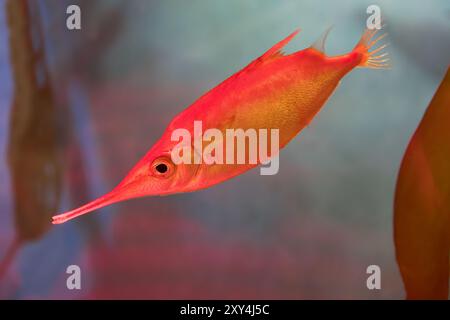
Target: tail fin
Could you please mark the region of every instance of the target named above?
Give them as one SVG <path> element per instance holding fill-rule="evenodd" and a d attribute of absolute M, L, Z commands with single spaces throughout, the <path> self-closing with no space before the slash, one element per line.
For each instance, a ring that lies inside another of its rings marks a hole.
<path fill-rule="evenodd" d="M 387 36 L 387 33 L 384 33 L 376 37 L 375 36 L 380 29 L 366 29 L 360 40 L 356 46 L 353 51 L 361 53 L 363 57 L 358 67 L 361 67 L 377 69 L 390 69 L 391 66 L 389 62 L 388 53 L 386 52 L 380 52 L 386 48 L 388 44 L 384 44 L 374 49 L 375 45 L 381 40 Z"/>

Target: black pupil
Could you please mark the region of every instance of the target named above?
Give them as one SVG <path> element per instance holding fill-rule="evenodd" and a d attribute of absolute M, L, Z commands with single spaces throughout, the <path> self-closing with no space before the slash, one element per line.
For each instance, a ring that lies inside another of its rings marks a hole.
<path fill-rule="evenodd" d="M 162 164 L 158 164 L 155 168 L 157 172 L 163 174 L 167 172 L 168 170 L 168 168 L 166 164 L 160 163 Z"/>

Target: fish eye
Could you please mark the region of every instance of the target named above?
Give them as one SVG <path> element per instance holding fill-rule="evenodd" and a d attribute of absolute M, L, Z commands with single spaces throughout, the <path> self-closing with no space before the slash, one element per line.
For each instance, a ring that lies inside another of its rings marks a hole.
<path fill-rule="evenodd" d="M 158 173 L 163 174 L 167 172 L 168 170 L 168 168 L 166 164 L 162 163 L 161 163 L 157 165 L 156 165 L 155 169 Z"/>
<path fill-rule="evenodd" d="M 153 161 L 151 167 L 153 175 L 157 177 L 168 177 L 173 174 L 175 167 L 173 163 L 167 158 L 163 157 L 162 157 Z"/>

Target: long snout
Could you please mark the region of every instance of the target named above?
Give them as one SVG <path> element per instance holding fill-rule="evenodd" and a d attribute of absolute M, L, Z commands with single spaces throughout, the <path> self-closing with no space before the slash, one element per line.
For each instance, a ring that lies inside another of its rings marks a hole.
<path fill-rule="evenodd" d="M 120 185 L 108 193 L 82 206 L 75 209 L 52 217 L 52 224 L 60 224 L 77 217 L 109 205 L 115 203 L 137 197 L 129 193 L 130 185 Z"/>

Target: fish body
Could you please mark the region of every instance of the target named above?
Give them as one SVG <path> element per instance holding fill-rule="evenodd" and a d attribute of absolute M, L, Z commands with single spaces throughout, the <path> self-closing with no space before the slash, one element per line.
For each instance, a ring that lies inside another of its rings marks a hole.
<path fill-rule="evenodd" d="M 356 67 L 381 68 L 386 67 L 384 54 L 374 56 L 384 45 L 369 53 L 369 49 L 385 35 L 373 39 L 376 31 L 366 30 L 360 41 L 352 51 L 341 56 L 329 57 L 323 52 L 324 37 L 312 47 L 287 55 L 283 54 L 280 50 L 299 32 L 297 31 L 278 43 L 243 69 L 233 75 L 205 94 L 173 119 L 159 140 L 135 166 L 120 184 L 109 193 L 86 205 L 53 218 L 53 223 L 61 223 L 80 215 L 112 203 L 136 197 L 155 195 L 163 195 L 200 190 L 230 179 L 262 163 L 263 159 L 259 157 L 257 163 L 226 163 L 222 164 L 192 163 L 174 164 L 170 156 L 180 141 L 172 139 L 174 131 L 181 128 L 187 131 L 194 139 L 199 138 L 194 123 L 201 122 L 202 130 L 215 129 L 225 137 L 227 129 L 254 129 L 279 130 L 279 148 L 283 148 L 293 138 L 313 119 L 345 75 Z M 201 141 L 200 144 L 193 143 L 187 146 L 193 155 L 202 155 L 202 151 L 211 141 Z M 223 153 L 229 152 L 223 143 Z"/>
<path fill-rule="evenodd" d="M 422 300 L 447 300 L 449 295 L 450 256 L 450 133 L 448 126 L 450 119 L 450 66 L 427 108 L 420 123 L 411 138 L 402 160 L 398 175 L 394 199 L 394 212 L 393 227 L 396 258 L 403 281 L 407 299 Z"/>

